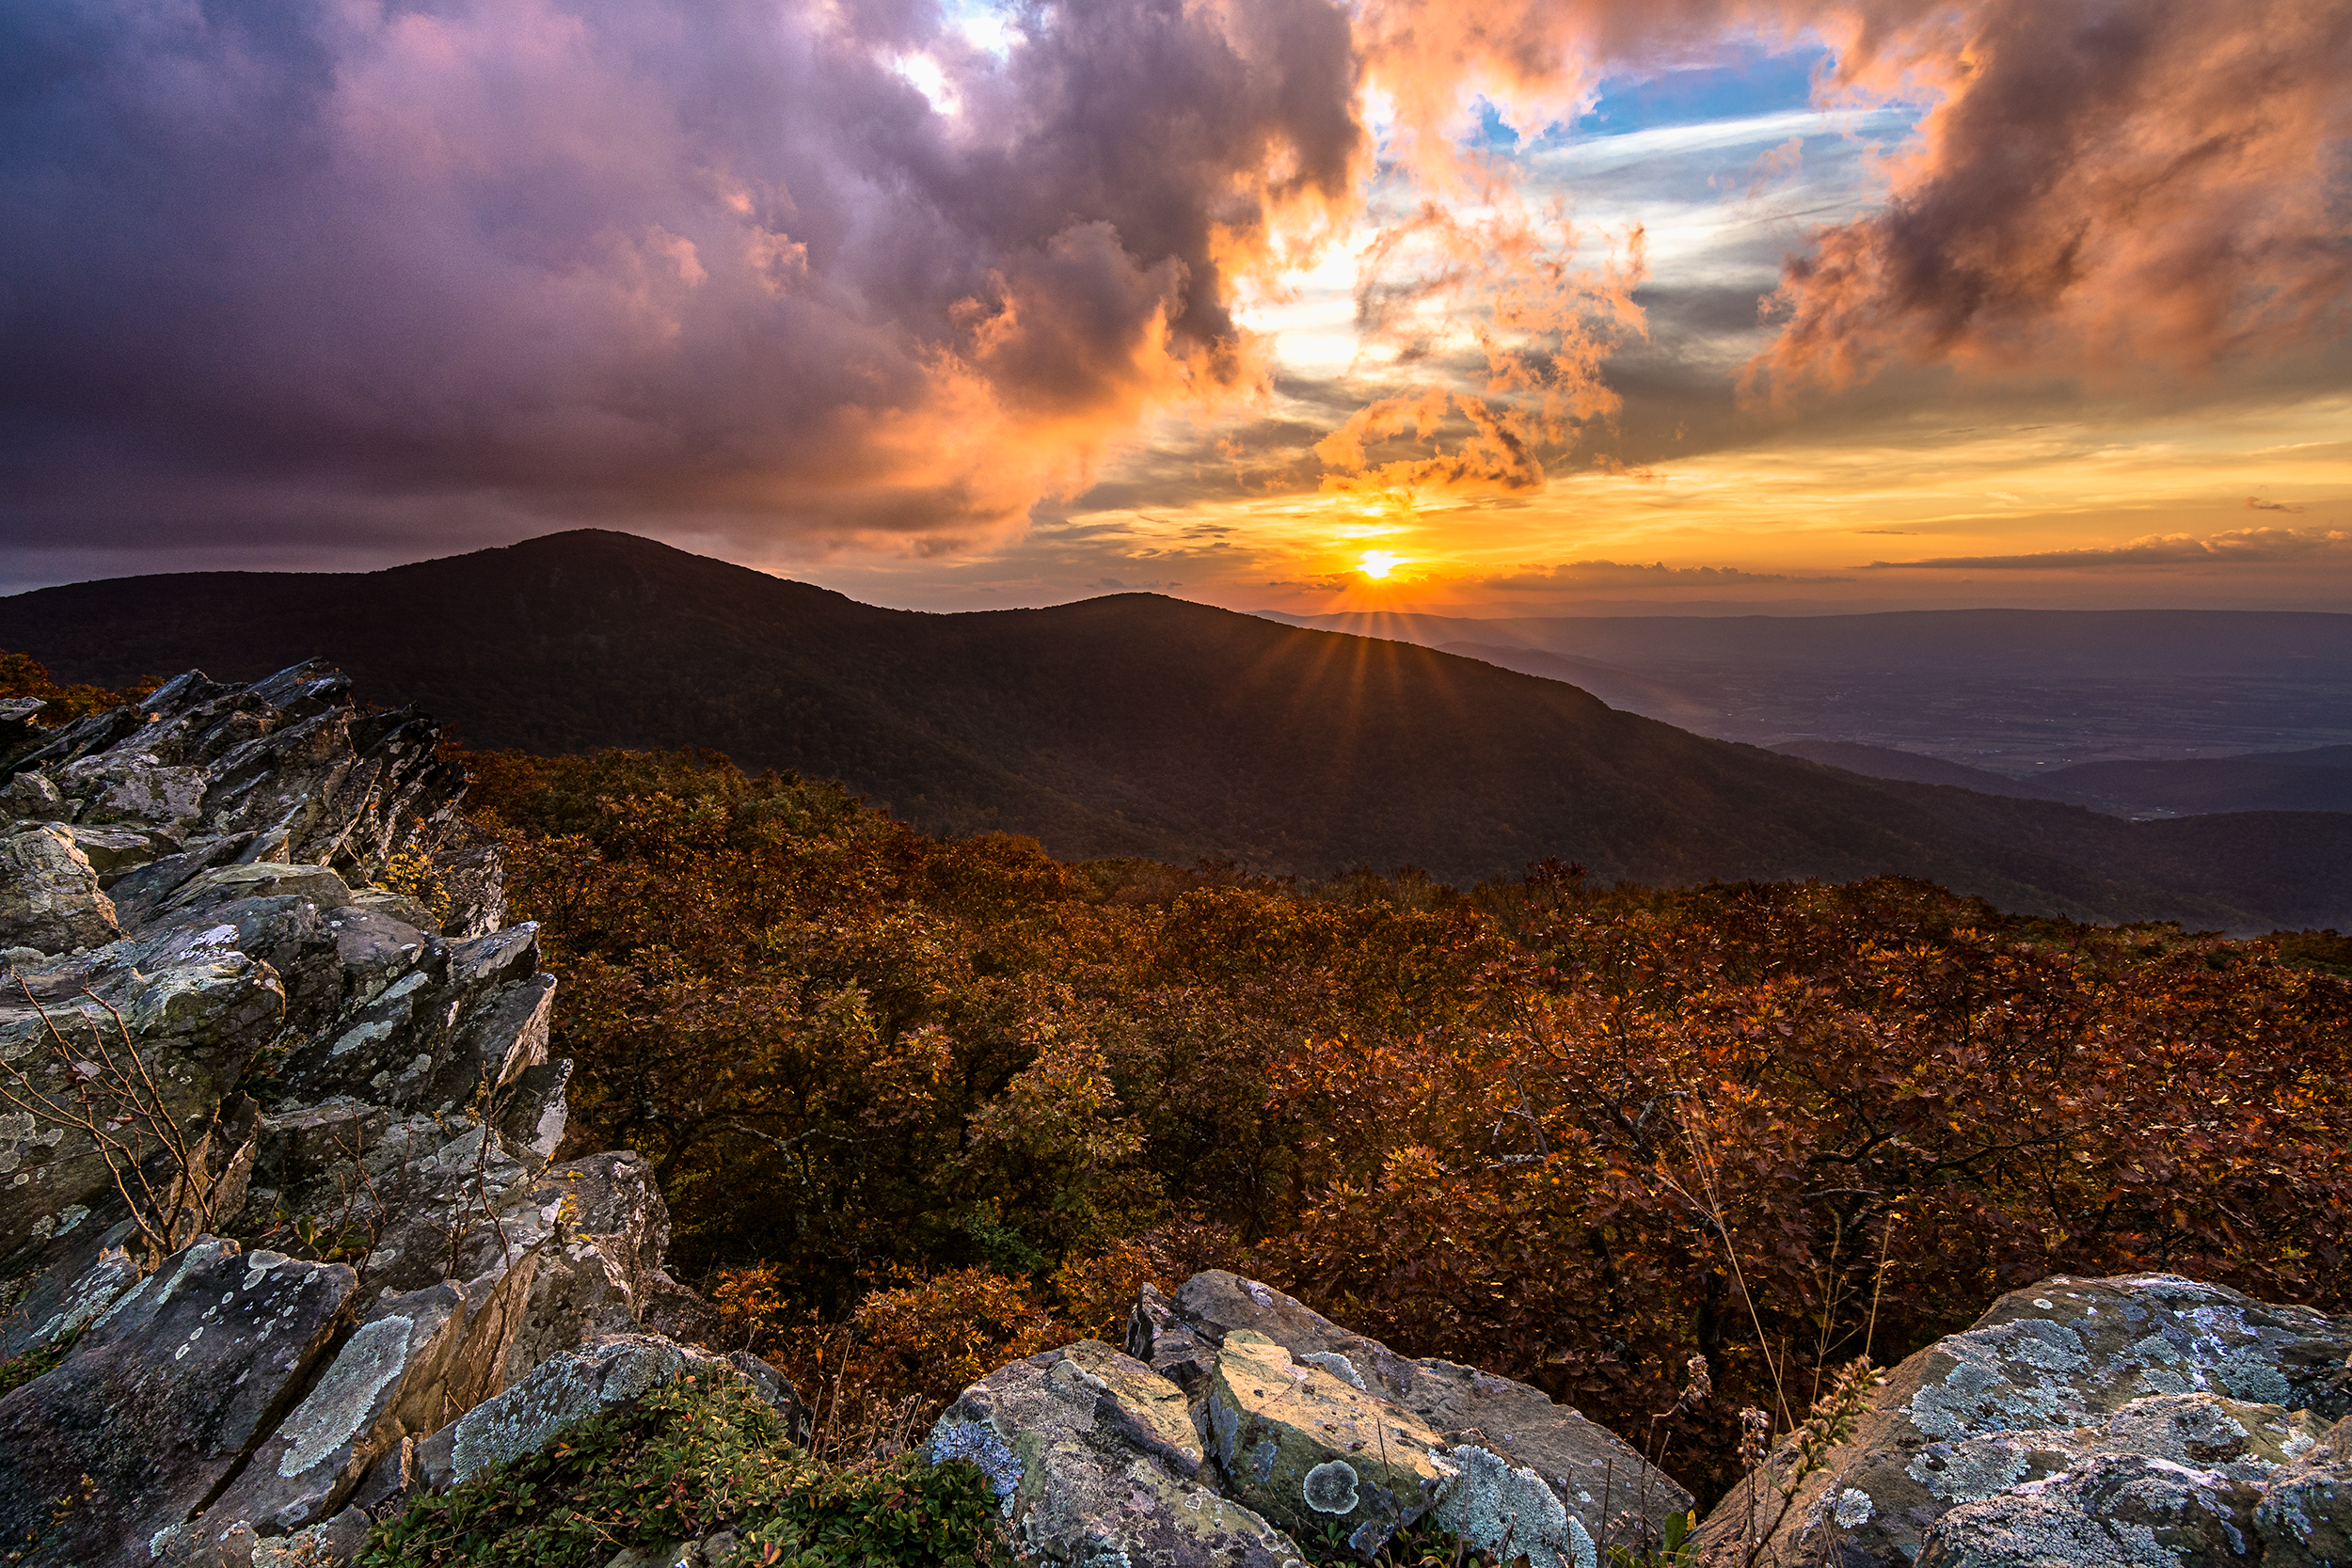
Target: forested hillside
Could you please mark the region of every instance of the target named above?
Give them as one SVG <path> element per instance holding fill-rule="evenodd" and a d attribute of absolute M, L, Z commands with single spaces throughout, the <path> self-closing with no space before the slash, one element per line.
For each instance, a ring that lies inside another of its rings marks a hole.
<path fill-rule="evenodd" d="M 28 649 L 65 679 L 118 686 L 199 665 L 218 678 L 254 678 L 312 656 L 333 659 L 380 704 L 419 703 L 473 744 L 552 754 L 617 746 L 713 746 L 741 766 L 834 778 L 930 833 L 1019 831 L 1070 858 L 1232 859 L 1261 871 L 1311 876 L 1410 864 L 1464 886 L 1549 857 L 1583 863 L 1598 879 L 1677 885 L 1721 879 L 1921 877 L 2015 910 L 2104 920 L 2168 918 L 2245 934 L 2279 927 L 2352 927 L 2352 814 L 2269 813 L 2137 825 L 2058 802 L 1999 800 L 1965 790 L 1888 785 L 1614 710 L 1578 688 L 1411 644 L 1297 628 L 1156 595 L 1122 594 L 1045 610 L 940 615 L 890 610 L 623 534 L 584 531 L 368 575 L 214 574 L 77 585 L 0 599 L 0 645 Z"/>
<path fill-rule="evenodd" d="M 725 1333 L 764 1348 L 851 1420 L 908 1421 L 1008 1355 L 1116 1327 L 1137 1281 L 1237 1263 L 1415 1354 L 1449 1355 L 1534 1382 L 1628 1434 L 1663 1433 L 1694 1482 L 1728 1477 L 1740 1404 L 1805 1406 L 1821 1370 L 1868 1350 L 1882 1364 L 1972 1319 L 1997 1291 L 2055 1273 L 2171 1269 L 2341 1312 L 2351 1300 L 2352 944 L 2329 932 L 2242 942 L 2016 917 L 1919 882 L 1612 887 L 1556 861 L 1462 892 L 1414 876 L 1268 881 L 1227 865 L 1056 861 L 1021 837 L 929 838 L 825 783 L 746 775 L 716 754 L 477 755 L 473 808 L 509 845 L 516 915 L 537 918 L 562 987 L 552 1052 L 575 1059 L 573 1143 L 634 1146 L 655 1162 L 676 1221 L 675 1257 L 727 1306 Z M 1691 1409 L 1675 1397 L 1691 1354 L 1710 1358 L 1720 1397 Z"/>

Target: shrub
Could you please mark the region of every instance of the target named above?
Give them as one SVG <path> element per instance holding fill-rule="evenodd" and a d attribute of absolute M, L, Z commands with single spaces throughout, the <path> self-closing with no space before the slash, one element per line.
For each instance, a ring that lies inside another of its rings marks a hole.
<path fill-rule="evenodd" d="M 423 1497 L 372 1530 L 360 1568 L 452 1568 L 464 1564 L 541 1568 L 592 1568 L 626 1549 L 732 1531 L 742 1544 L 739 1562 L 803 1568 L 986 1568 L 1010 1561 L 995 1532 L 995 1500 L 982 1473 L 961 1461 L 934 1467 L 911 1455 L 891 1464 L 851 1469 L 821 1464 L 786 1442 L 778 1417 L 741 1380 L 685 1378 L 649 1393 L 634 1406 L 583 1421 L 555 1443 L 437 1496 Z"/>

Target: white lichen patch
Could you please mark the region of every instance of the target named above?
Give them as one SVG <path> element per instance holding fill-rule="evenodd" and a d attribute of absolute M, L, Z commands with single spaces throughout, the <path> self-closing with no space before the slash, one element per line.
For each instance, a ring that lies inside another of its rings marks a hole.
<path fill-rule="evenodd" d="M 1299 1362 L 1319 1368 L 1330 1373 L 1359 1391 L 1365 1391 L 1365 1383 L 1349 1358 L 1335 1352 L 1309 1352 L 1295 1357 Z"/>
<path fill-rule="evenodd" d="M 988 1422 L 965 1418 L 944 1418 L 934 1426 L 926 1447 L 926 1457 L 935 1465 L 961 1458 L 973 1464 L 983 1472 L 1008 1517 L 1023 1475 L 1023 1465 L 1018 1456 Z"/>
<path fill-rule="evenodd" d="M 1906 1466 L 1906 1473 L 1940 1500 L 1949 1503 L 1976 1501 L 2006 1491 L 2018 1481 L 2030 1464 L 2025 1446 L 1997 1436 L 1959 1443 L 1938 1443 L 1921 1450 Z"/>
<path fill-rule="evenodd" d="M 290 1479 L 299 1476 L 341 1449 L 374 1414 L 379 1394 L 405 1370 L 408 1340 L 414 1325 L 412 1319 L 393 1314 L 360 1326 L 280 1432 L 290 1441 L 277 1466 L 279 1477 Z"/>
<path fill-rule="evenodd" d="M 1569 1568 L 1597 1561 L 1592 1538 L 1535 1471 L 1513 1465 L 1488 1449 L 1466 1445 L 1448 1449 L 1445 1456 L 1458 1474 L 1430 1514 L 1437 1523 L 1482 1547 L 1498 1548 L 1506 1530 L 1512 1531 L 1514 1558 L 1524 1551 L 1534 1568 Z"/>
<path fill-rule="evenodd" d="M 1343 1461 L 1334 1460 L 1314 1466 L 1307 1472 L 1302 1484 L 1302 1496 L 1308 1507 L 1321 1513 L 1343 1515 L 1352 1513 L 1357 1506 L 1359 1478 L 1354 1467 Z"/>

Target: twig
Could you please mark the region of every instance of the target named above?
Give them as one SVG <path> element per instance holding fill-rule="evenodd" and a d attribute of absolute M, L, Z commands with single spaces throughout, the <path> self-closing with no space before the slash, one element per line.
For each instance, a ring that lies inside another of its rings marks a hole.
<path fill-rule="evenodd" d="M 1892 1229 L 1903 1217 L 1899 1210 L 1890 1213 L 1883 1228 L 1881 1257 L 1875 1272 L 1873 1293 L 1863 1354 L 1865 1360 L 1868 1360 L 1874 1341 L 1875 1325 L 1888 1258 Z"/>

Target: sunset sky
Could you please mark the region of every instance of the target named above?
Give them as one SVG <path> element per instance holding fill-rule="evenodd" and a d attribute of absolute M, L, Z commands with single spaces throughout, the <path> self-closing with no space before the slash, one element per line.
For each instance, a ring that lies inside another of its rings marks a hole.
<path fill-rule="evenodd" d="M 2338 0 L 1124 0 L 996 8 L 969 0 L 63 0 L 0 10 L 1 591 L 136 571 L 373 567 L 584 525 L 626 529 L 893 605 L 950 610 L 1053 603 L 1124 588 L 1293 613 L 1388 607 L 1489 614 L 2027 605 L 2352 609 L 2352 9 Z"/>

